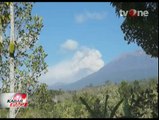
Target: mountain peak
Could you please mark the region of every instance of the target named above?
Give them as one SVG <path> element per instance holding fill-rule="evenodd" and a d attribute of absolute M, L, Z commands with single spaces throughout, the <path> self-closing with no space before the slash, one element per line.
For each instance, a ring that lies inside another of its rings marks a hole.
<path fill-rule="evenodd" d="M 68 90 L 82 88 L 91 84 L 94 85 L 100 85 L 104 83 L 109 80 L 110 81 L 115 82 L 119 82 L 122 80 L 127 80 L 129 81 L 134 80 L 147 79 L 145 78 L 157 77 L 158 75 L 158 59 L 154 58 L 152 58 L 143 51 L 142 50 L 138 50 L 136 51 L 123 54 L 117 58 L 107 64 L 98 71 L 82 79 L 68 85 L 60 86 L 61 89 L 70 89 Z"/>

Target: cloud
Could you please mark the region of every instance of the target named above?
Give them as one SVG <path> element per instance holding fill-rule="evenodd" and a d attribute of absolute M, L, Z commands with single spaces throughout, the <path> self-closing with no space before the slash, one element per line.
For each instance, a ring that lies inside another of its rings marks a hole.
<path fill-rule="evenodd" d="M 62 49 L 72 51 L 76 50 L 78 47 L 78 42 L 74 40 L 68 39 L 69 40 L 65 41 L 66 42 L 62 44 L 61 47 Z"/>
<path fill-rule="evenodd" d="M 85 11 L 85 12 L 75 15 L 75 20 L 77 23 L 81 23 L 85 22 L 89 20 L 101 20 L 105 18 L 106 14 L 105 12 L 95 12 Z"/>
<path fill-rule="evenodd" d="M 85 77 L 90 74 L 97 71 L 102 67 L 104 66 L 104 61 L 102 60 L 102 56 L 100 52 L 98 50 L 84 47 L 75 52 L 75 53 L 71 59 L 66 61 L 67 60 L 57 63 L 59 64 L 54 65 L 49 68 L 48 69 L 48 73 L 42 77 L 44 78 L 40 79 L 43 81 L 41 82 L 49 83 L 47 84 L 52 85 L 56 83 L 69 83 L 74 82 L 84 77 Z"/>

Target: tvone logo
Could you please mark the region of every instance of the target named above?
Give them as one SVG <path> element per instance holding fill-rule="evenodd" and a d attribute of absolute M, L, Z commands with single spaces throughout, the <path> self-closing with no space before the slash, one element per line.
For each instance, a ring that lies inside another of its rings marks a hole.
<path fill-rule="evenodd" d="M 120 16 L 124 16 L 127 17 L 125 16 L 136 17 L 140 16 L 147 17 L 149 13 L 147 10 L 142 11 L 144 10 L 140 10 L 130 9 L 129 11 L 127 10 L 128 11 L 120 10 L 119 9 Z"/>

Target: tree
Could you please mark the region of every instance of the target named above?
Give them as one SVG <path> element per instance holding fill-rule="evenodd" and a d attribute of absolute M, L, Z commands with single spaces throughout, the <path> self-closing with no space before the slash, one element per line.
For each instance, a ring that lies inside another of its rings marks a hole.
<path fill-rule="evenodd" d="M 3 40 L 2 42 L 3 39 L 2 36 L 2 29 L 1 18 L 0 21 L 0 65 L 2 61 L 2 49 L 3 45 L 2 47 Z"/>
<path fill-rule="evenodd" d="M 131 12 L 132 9 L 139 10 L 147 10 L 149 13 L 147 17 L 139 16 L 138 17 L 134 16 L 130 16 L 130 13 L 126 16 L 124 16 L 124 20 L 121 26 L 121 28 L 124 34 L 124 38 L 128 43 L 129 44 L 132 42 L 136 42 L 138 46 L 141 46 L 142 48 L 147 54 L 152 56 L 153 57 L 158 57 L 158 3 L 156 2 L 112 2 L 111 4 L 115 9 L 116 14 L 119 16 L 120 16 L 120 10 L 128 11 Z"/>
<path fill-rule="evenodd" d="M 32 103 L 35 104 L 36 107 L 37 105 L 36 110 L 38 108 L 45 111 L 47 110 L 49 106 L 48 103 L 52 104 L 53 103 L 51 95 L 50 96 L 49 92 L 47 88 L 48 86 L 44 83 L 42 84 L 40 84 L 38 88 L 37 86 L 37 90 L 36 90 L 32 99 Z"/>
<path fill-rule="evenodd" d="M 2 66 L 2 60 L 3 46 L 4 48 L 3 43 L 3 33 L 7 26 L 9 22 L 9 9 L 6 9 L 9 7 L 9 3 L 7 2 L 4 3 L 0 2 L 0 66 Z M 0 68 L 0 73 L 2 71 Z"/>
<path fill-rule="evenodd" d="M 14 13 L 14 41 L 15 41 L 13 53 L 12 54 L 9 48 L 10 40 L 11 36 L 7 33 L 10 31 L 11 23 L 8 21 L 12 20 L 10 18 L 10 3 L 5 2 L 1 2 L 0 5 L 0 18 L 2 29 L 0 36 L 3 36 L 1 55 L 2 60 L 0 66 L 0 80 L 2 80 L 2 92 L 9 92 L 9 86 L 11 85 L 12 81 L 13 80 L 9 79 L 10 74 L 10 70 L 9 61 L 11 57 L 13 59 L 14 69 L 12 66 L 14 73 L 13 79 L 14 78 L 15 79 L 15 83 L 13 85 L 14 92 L 19 92 L 28 93 L 29 96 L 33 90 L 34 91 L 35 88 L 38 83 L 38 79 L 41 75 L 41 74 L 46 72 L 47 70 L 47 65 L 45 61 L 44 61 L 47 55 L 44 51 L 43 47 L 42 46 L 37 44 L 38 38 L 39 40 L 38 35 L 40 35 L 40 32 L 43 26 L 42 22 L 42 18 L 36 15 L 34 17 L 31 13 L 33 5 L 33 3 L 27 2 L 14 2 L 13 4 L 14 10 L 13 15 Z"/>
<path fill-rule="evenodd" d="M 15 67 L 14 62 L 14 58 L 15 46 L 14 42 L 15 44 L 14 40 L 15 42 L 14 38 L 15 40 L 14 31 L 14 3 L 11 3 L 10 6 L 10 13 L 11 19 L 10 17 L 11 21 L 10 19 L 11 23 L 10 21 L 11 26 L 10 24 L 11 28 L 10 33 L 10 37 L 9 52 L 9 56 L 10 54 L 9 61 L 10 66 L 9 70 L 10 68 L 10 73 L 9 77 L 10 81 L 10 93 L 14 93 L 14 86 L 15 82 L 14 73 L 14 65 Z M 17 109 L 13 108 L 10 108 L 9 115 L 10 118 L 15 118 L 15 110 Z"/>

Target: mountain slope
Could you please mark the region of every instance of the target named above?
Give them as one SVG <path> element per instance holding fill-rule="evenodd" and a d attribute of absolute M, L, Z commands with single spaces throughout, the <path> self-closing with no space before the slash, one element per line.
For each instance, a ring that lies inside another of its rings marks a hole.
<path fill-rule="evenodd" d="M 70 84 L 58 86 L 53 86 L 51 87 L 55 89 L 59 89 L 59 88 L 67 90 L 78 89 L 82 88 L 91 84 L 94 85 L 99 85 L 104 83 L 109 80 L 115 82 L 119 82 L 122 80 L 129 80 L 127 81 L 138 79 L 144 79 L 158 76 L 158 59 L 152 58 L 144 53 L 144 52 L 140 50 L 134 52 L 125 54 L 114 60 L 106 65 L 98 71 L 76 82 Z"/>

